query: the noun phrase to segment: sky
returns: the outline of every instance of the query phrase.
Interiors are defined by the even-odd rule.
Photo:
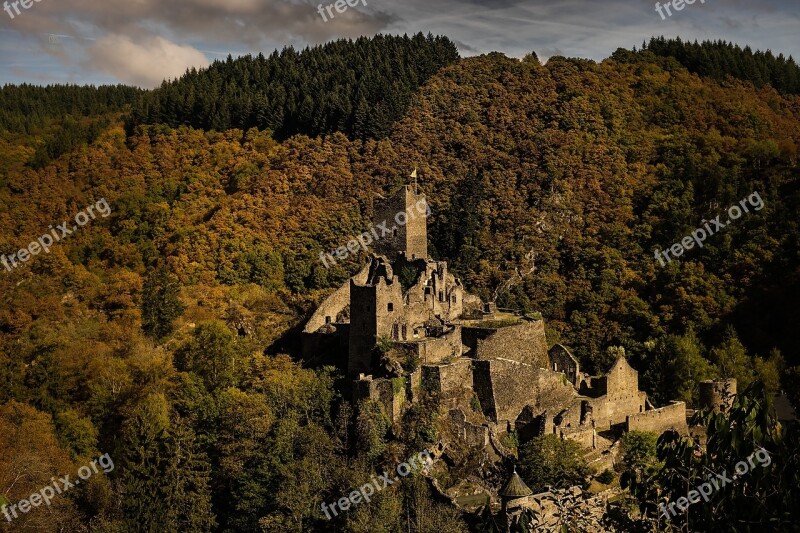
[[[654,36],[679,37],[690,40],[721,39],[800,58],[800,17],[797,0],[697,0],[659,15],[652,0],[403,0],[350,0],[354,8],[340,0],[341,14],[334,5],[328,14],[326,7],[335,1],[303,0],[22,0],[16,6],[5,0],[0,13],[0,84],[23,83],[130,84],[152,89],[164,80],[179,77],[187,68],[207,66],[212,60],[233,56],[271,52],[289,45],[300,48],[339,38],[355,38],[362,35],[430,33],[447,36],[457,44],[462,57],[497,51],[519,58],[534,50],[542,60],[555,55],[603,60],[620,47],[631,48]]]

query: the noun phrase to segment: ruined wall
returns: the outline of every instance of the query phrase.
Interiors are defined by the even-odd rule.
[[[610,400],[616,399],[627,398],[635,395],[638,391],[638,372],[629,365],[624,357],[619,357],[607,375],[607,394]]]
[[[539,368],[550,368],[544,325],[542,320],[532,321],[526,320],[517,325],[501,328],[484,340],[479,340],[476,353],[478,359],[495,359],[504,358],[529,364]]]
[[[580,374],[579,363],[565,347],[559,344],[555,344],[548,352],[550,365],[550,369],[557,372],[563,372],[576,389],[580,384]]]
[[[462,344],[468,348],[465,354],[471,357],[476,357],[477,350],[479,342],[485,340],[497,330],[493,328],[488,328],[465,326],[462,329]]]
[[[562,374],[509,359],[494,359],[486,361],[475,361],[475,367],[480,370],[474,375],[474,379],[481,381],[480,385],[476,382],[474,386],[482,405],[484,413],[493,413],[492,419],[502,428],[510,426],[517,418],[526,405],[530,405],[536,414],[548,410],[556,412],[573,401],[576,395],[575,390]],[[483,383],[488,378],[489,383]]]
[[[472,361],[469,359],[461,358],[449,364],[433,365],[422,365],[422,383],[424,388],[431,393],[437,393],[444,395],[461,391],[471,391],[473,388]]]
[[[595,449],[595,444],[596,432],[595,428],[582,426],[584,427],[575,428],[559,429],[558,432],[562,439],[569,439],[579,443],[583,447],[591,449]]]
[[[428,338],[418,343],[419,348],[418,354],[422,362],[427,364],[438,363],[447,358],[455,359],[460,357],[462,348],[461,337],[461,326],[455,326],[453,330],[437,338]]]
[[[560,428],[565,429],[573,429],[578,428],[581,424],[584,411],[584,404],[585,400],[581,400],[580,398],[576,398],[569,407],[558,413],[554,418],[554,424]]]
[[[686,405],[684,402],[676,401],[665,407],[647,411],[643,413],[631,415],[627,417],[626,426],[626,431],[646,431],[660,434],[669,429],[674,429],[683,435],[688,434],[688,429],[686,417]]]
[[[605,386],[608,394],[598,397],[585,400],[584,404],[584,411],[591,411],[590,416],[598,429],[607,429],[614,425],[625,423],[629,415],[643,413],[646,407],[646,393],[638,390],[638,372],[629,365],[624,357],[619,357],[605,378]],[[597,379],[592,379],[593,385],[602,385],[603,380]]]
[[[358,403],[369,400],[373,400],[379,403],[392,423],[398,422],[401,418],[406,402],[406,393],[405,380],[402,378],[397,378],[397,385],[390,379],[381,378],[373,380],[372,376],[365,376],[354,381],[354,403]]]
[[[626,396],[612,398],[608,396],[603,396],[599,398],[586,400],[586,404],[591,411],[591,416],[598,430],[604,429],[608,429],[613,425],[626,423],[628,415],[643,413],[645,409],[646,393],[637,390],[637,393]]]
[[[448,412],[449,418],[455,429],[458,437],[469,446],[474,446],[483,447],[488,446],[490,442],[489,435],[489,428],[485,426],[479,426],[471,423],[466,420],[466,416],[460,409],[454,409]]]
[[[344,310],[346,306],[350,305],[350,281],[348,280],[337,290],[325,299],[309,320],[303,331],[307,333],[311,333],[316,331],[328,322],[335,322],[338,314]],[[366,283],[370,267],[368,262],[356,275],[351,278],[361,285]]]

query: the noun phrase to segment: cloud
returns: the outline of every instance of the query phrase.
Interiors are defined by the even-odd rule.
[[[161,37],[151,37],[141,42],[135,42],[125,35],[112,34],[98,39],[88,50],[89,66],[94,69],[113,76],[125,83],[148,88],[157,87],[164,79],[180,77],[189,67],[206,67],[209,63],[208,58],[200,51],[190,46],[179,45]]]
[[[603,2],[584,0],[432,0],[363,0],[325,22],[318,12],[318,7],[333,4],[338,0],[42,0],[0,28],[0,47],[9,49],[0,55],[0,82],[21,82],[27,79],[7,66],[12,62],[34,65],[52,57],[60,61],[61,68],[36,68],[36,73],[52,72],[54,81],[66,78],[95,83],[115,79],[150,86],[160,83],[160,77],[178,77],[186,67],[207,64],[202,53],[209,57],[265,52],[291,45],[300,48],[333,40],[386,33],[397,34],[427,32],[452,38],[464,56],[497,51],[519,58],[535,49],[543,59],[552,54],[603,59],[619,47],[638,46],[653,35],[680,36],[686,40],[723,39],[800,57],[796,35],[798,16],[794,0],[734,0],[694,5],[663,21],[654,9],[654,1],[607,0]],[[49,33],[66,36],[59,47],[45,43]]]

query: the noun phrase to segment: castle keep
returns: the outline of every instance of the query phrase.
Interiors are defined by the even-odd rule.
[[[309,320],[304,330],[304,352],[338,354],[346,358],[347,375],[354,380],[355,400],[376,400],[395,423],[423,391],[437,395],[461,439],[469,446],[491,447],[495,435],[515,430],[522,441],[548,432],[577,440],[588,447],[597,448],[597,433],[611,428],[686,431],[686,409],[682,401],[654,410],[638,387],[638,374],[621,354],[605,376],[587,377],[567,348],[557,345],[548,348],[543,320],[501,311],[465,291],[461,282],[449,272],[447,263],[428,258],[426,217],[406,216],[407,223],[391,226],[400,212],[407,214],[427,201],[415,187],[405,186],[375,206],[374,224],[388,223],[390,232],[374,244],[374,252],[363,269],[327,298]]]

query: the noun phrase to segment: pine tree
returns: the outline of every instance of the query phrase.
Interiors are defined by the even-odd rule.
[[[178,298],[180,287],[176,278],[169,273],[166,264],[162,264],[158,269],[151,273],[144,285],[142,299],[142,327],[146,334],[156,340],[162,340],[172,332],[174,320],[183,314],[184,308]]]

